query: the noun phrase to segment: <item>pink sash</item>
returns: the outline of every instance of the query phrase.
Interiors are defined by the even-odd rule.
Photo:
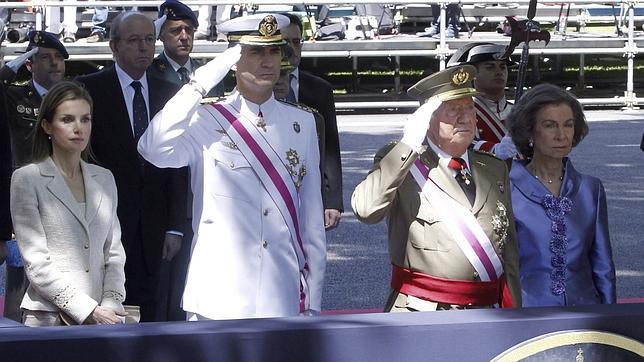
[[[309,269],[300,231],[299,218],[299,195],[285,164],[269,143],[259,131],[254,123],[249,120],[229,105],[213,103],[211,108],[207,108],[214,118],[226,132],[231,141],[235,143],[244,157],[249,163],[280,212],[291,234],[298,261],[301,274],[300,283],[300,312],[308,309],[309,303],[306,279]],[[223,121],[217,114],[213,114],[211,110],[215,111],[223,117]]]
[[[445,215],[444,219],[452,236],[461,250],[470,262],[479,275],[482,281],[491,281],[499,279],[503,274],[503,266],[491,242],[470,210],[454,200],[429,177],[429,169],[418,158],[410,170],[414,179],[421,189],[423,194],[436,210],[441,210]]]

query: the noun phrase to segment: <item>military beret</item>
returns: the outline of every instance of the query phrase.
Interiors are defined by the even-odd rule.
[[[218,31],[227,35],[228,41],[232,44],[240,43],[246,45],[266,46],[287,44],[282,37],[280,30],[289,25],[289,19],[285,16],[278,14],[254,14],[232,19],[223,23],[218,27]]]
[[[159,10],[158,17],[161,18],[164,14],[168,20],[189,20],[193,25],[196,29],[198,26],[198,21],[196,16],[192,9],[186,5],[179,1],[175,0],[168,0],[160,5]]]
[[[66,49],[62,43],[61,43],[57,34],[52,33],[44,31],[30,31],[28,34],[29,43],[26,49],[27,52],[36,47],[43,48],[49,48],[58,50],[60,52],[64,59],[68,59],[69,55]]]
[[[478,63],[486,61],[505,61],[509,67],[516,66],[517,64],[510,56],[505,58],[503,56],[506,50],[504,45],[486,42],[482,43],[471,43],[464,46],[455,52],[449,60],[447,64],[448,67],[456,65],[467,64],[475,65]]]
[[[472,82],[476,73],[476,68],[471,65],[463,65],[447,68],[431,75],[421,80],[408,89],[407,94],[422,103],[433,97],[438,97],[441,101],[445,101],[474,95],[479,93],[473,87]]]

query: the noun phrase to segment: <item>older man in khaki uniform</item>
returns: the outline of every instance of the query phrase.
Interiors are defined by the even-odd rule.
[[[521,305],[518,271],[518,250],[509,191],[508,171],[504,162],[488,154],[468,149],[475,134],[476,117],[472,95],[477,94],[471,83],[476,71],[474,66],[465,65],[446,69],[422,80],[408,90],[409,94],[424,103],[408,120],[401,141],[383,147],[376,155],[374,168],[357,187],[352,196],[352,207],[358,218],[365,223],[377,223],[388,215],[389,251],[392,263],[392,292],[386,306],[387,311],[420,311],[494,307],[517,307]]]

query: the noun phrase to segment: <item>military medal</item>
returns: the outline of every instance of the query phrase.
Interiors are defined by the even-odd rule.
[[[467,173],[465,168],[461,168],[460,172],[460,176],[465,183],[467,185],[469,185],[471,182],[468,173]]]
[[[298,164],[300,164],[299,156],[296,150],[290,149],[286,152],[288,164],[287,169],[294,183],[295,187],[299,190],[302,183],[303,179],[306,174],[306,169],[304,165],[300,165],[299,169],[297,169]]]
[[[257,119],[256,125],[259,129],[260,127],[265,133],[266,131],[266,124],[263,118],[263,116],[261,116],[261,111],[260,114]]]
[[[504,248],[507,236],[507,231],[510,224],[507,215],[507,211],[504,205],[501,201],[497,200],[496,210],[497,212],[492,218],[492,222],[493,230],[499,240],[497,245],[501,250]]]
[[[18,113],[23,113],[25,112],[25,108],[24,105],[18,105],[16,108]]]
[[[300,133],[300,126],[298,122],[296,120],[293,124],[293,128],[296,133]]]

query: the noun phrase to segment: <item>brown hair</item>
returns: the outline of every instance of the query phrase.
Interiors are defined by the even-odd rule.
[[[91,97],[87,91],[78,83],[70,81],[61,81],[52,87],[45,96],[42,101],[40,107],[33,139],[32,152],[32,158],[33,162],[38,162],[42,161],[51,155],[53,150],[52,146],[52,142],[48,134],[47,135],[42,126],[43,122],[51,123],[58,108],[62,103],[71,100],[84,100],[89,104],[91,113],[93,106],[93,102]],[[89,143],[80,156],[86,161],[92,156],[90,144]]]
[[[533,138],[536,116],[543,107],[550,105],[566,104],[572,109],[574,124],[573,147],[580,143],[588,133],[588,127],[582,106],[576,98],[567,91],[557,86],[550,84],[544,83],[538,85],[526,92],[514,106],[507,118],[510,133],[513,141],[520,153],[526,157],[532,158],[533,154],[533,149],[529,143]]]

